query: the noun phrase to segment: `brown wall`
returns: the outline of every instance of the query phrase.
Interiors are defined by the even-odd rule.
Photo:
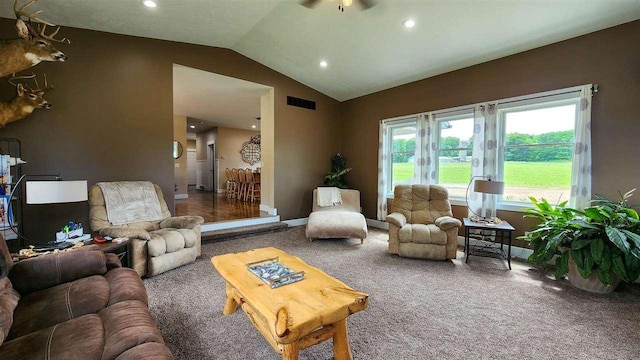
[[[207,160],[207,147],[209,142],[217,142],[217,127],[215,127],[203,132],[197,133],[196,138],[196,160]]]
[[[310,198],[313,187],[321,181],[329,159],[339,148],[339,102],[231,50],[141,38],[64,27],[60,34],[71,39],[72,45],[61,46],[69,58],[68,62],[40,64],[34,69],[39,73],[46,72],[55,88],[45,96],[55,107],[49,111],[38,110],[30,117],[0,130],[0,136],[20,138],[23,145],[23,158],[28,161],[25,171],[32,174],[60,172],[65,179],[87,179],[89,184],[101,181],[147,179],[160,185],[166,194],[173,194],[174,182],[171,152],[173,136],[172,110],[172,67],[175,63],[270,86],[275,89],[275,201],[283,220],[307,216],[311,207]],[[32,237],[53,237],[51,232],[72,218],[88,223],[86,203],[67,216],[53,216],[33,207],[26,209],[25,218],[26,233]],[[285,105],[287,95],[318,101],[317,112]],[[0,19],[0,39],[16,37],[13,20]],[[14,96],[14,89],[4,81],[0,81],[0,99],[7,100]],[[165,197],[172,210],[174,201],[171,195]]]
[[[251,137],[260,134],[260,132],[248,130],[223,127],[218,127],[218,133],[217,156],[219,160],[218,189],[224,189],[226,182],[226,176],[225,169],[228,168],[248,168],[255,169],[262,166],[261,162],[251,165],[243,160],[240,152],[244,143],[250,141]]]
[[[441,75],[348,101],[342,104],[343,116],[341,151],[350,160],[348,165],[354,169],[348,175],[348,182],[362,192],[362,205],[366,218],[376,218],[378,129],[380,120],[404,115],[529,94],[589,83],[599,84],[600,90],[593,99],[592,118],[593,191],[613,197],[617,196],[617,191],[640,187],[640,167],[634,166],[637,141],[640,137],[638,108],[640,93],[640,20],[630,23],[482,64]],[[529,227],[517,212],[498,212],[500,216],[514,223],[519,234]],[[453,210],[461,215],[463,208]]]

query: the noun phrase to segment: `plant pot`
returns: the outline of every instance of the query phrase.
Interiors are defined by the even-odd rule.
[[[593,293],[603,294],[612,293],[620,282],[619,277],[613,273],[611,273],[611,285],[604,285],[599,278],[596,271],[593,271],[590,277],[586,279],[581,276],[577,269],[577,266],[570,255],[568,264],[569,270],[568,275],[569,283],[576,288]]]

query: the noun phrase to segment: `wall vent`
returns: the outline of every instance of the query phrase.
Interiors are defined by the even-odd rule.
[[[299,107],[312,110],[316,110],[316,103],[315,101],[307,100],[290,96],[287,96],[287,105]]]

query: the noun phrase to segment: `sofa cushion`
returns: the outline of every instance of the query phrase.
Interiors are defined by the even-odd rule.
[[[159,343],[152,342],[150,343],[145,343],[137,346],[126,351],[116,358],[116,360],[137,360],[141,359],[150,360],[170,360],[174,359],[167,347]]]
[[[400,243],[413,243],[426,244],[445,245],[447,241],[447,234],[443,231],[433,224],[426,225],[422,224],[406,224],[404,227],[400,228],[398,234]]]
[[[9,335],[10,340],[66,321],[75,318],[102,310],[107,306],[110,294],[110,287],[108,281],[102,276],[91,276],[71,282],[62,284],[43,290],[31,293],[22,297],[14,314],[14,324]]]
[[[148,298],[146,290],[142,281],[134,269],[124,268],[118,268],[108,272],[105,276],[110,288],[109,302],[109,306],[123,301],[134,300],[138,300],[148,305]]]
[[[16,307],[20,298],[18,292],[13,289],[8,278],[0,278],[0,346],[8,335],[12,326],[14,313]]]
[[[145,304],[139,301],[132,300],[118,303],[108,307],[100,312],[99,314],[103,321],[105,332],[105,341],[104,352],[102,358],[104,360],[112,360],[117,358],[121,354],[138,345],[146,343],[154,343],[165,344],[158,329]]]
[[[96,314],[89,314],[52,326],[48,327],[4,343],[0,348],[0,359],[19,359],[23,360],[38,359],[66,359],[101,360],[104,346],[104,330],[101,318]]]
[[[399,255],[403,257],[418,258],[422,259],[443,260],[447,259],[446,247],[444,246],[432,244],[404,243],[399,243]]]
[[[166,244],[166,252],[170,253],[178,251],[185,247],[185,243],[183,235],[179,232],[174,229],[160,229],[162,230],[153,231],[151,236],[156,235],[161,236],[164,240]]]
[[[190,229],[176,229],[176,231],[183,235],[184,241],[184,248],[188,248],[196,246],[198,235],[194,230]]]
[[[79,249],[51,254],[47,254],[21,261],[15,264],[9,273],[9,277],[15,289],[22,295],[39,290],[45,289],[74,280],[94,275],[101,275],[107,272],[105,257],[104,253],[95,246],[91,246],[86,249]]]
[[[197,247],[192,247],[190,248],[184,248],[178,251],[171,253],[167,253],[161,256],[156,257],[152,257],[148,260],[146,276],[153,276],[189,263],[194,262],[197,257]]]
[[[163,237],[159,234],[153,232],[149,234],[151,238],[147,243],[148,253],[149,257],[158,257],[164,255],[167,251],[167,245]]]
[[[367,236],[367,225],[364,216],[360,213],[348,211],[321,211],[317,212],[312,212],[309,217],[306,232],[307,238],[350,238],[365,239]]]

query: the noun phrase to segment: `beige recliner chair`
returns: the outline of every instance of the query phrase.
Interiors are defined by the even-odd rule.
[[[397,185],[394,190],[394,198],[391,212],[386,219],[389,224],[389,253],[396,254],[404,257],[421,258],[439,260],[456,259],[458,229],[462,225],[460,220],[453,218],[446,188],[436,185]]]
[[[169,211],[161,189],[158,185],[153,184],[159,202],[162,216],[162,220],[130,223],[116,226],[109,222],[103,193],[101,188],[97,185],[91,186],[89,190],[90,218],[92,232],[99,232],[100,236],[121,237],[131,238],[131,267],[141,276],[153,276],[194,261],[201,253],[201,225],[205,220],[199,216],[188,216],[172,217]]]

